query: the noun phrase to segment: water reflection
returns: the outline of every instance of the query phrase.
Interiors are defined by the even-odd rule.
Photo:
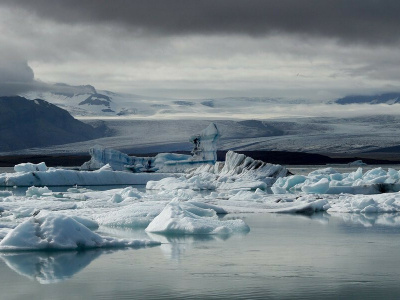
[[[360,214],[354,213],[336,213],[331,215],[333,216],[342,218],[344,222],[348,223],[359,224],[365,227],[381,226],[390,227],[400,227],[400,213],[380,213],[364,214],[358,213]]]
[[[324,211],[325,212],[318,212],[311,214],[304,214],[300,213],[294,214],[293,215],[299,218],[301,218],[318,222],[322,224],[326,224],[329,222],[329,218],[332,216],[330,214]]]
[[[232,235],[165,235],[147,232],[148,236],[153,240],[159,241],[162,243],[160,248],[166,258],[179,261],[186,251],[190,250],[196,244],[202,244],[215,241],[225,241],[229,239]],[[237,233],[235,235],[245,235],[248,233]]]
[[[104,250],[89,250],[91,251],[57,252],[35,252],[11,253],[1,254],[0,257],[7,265],[12,270],[21,275],[37,281],[42,284],[49,284],[59,282],[70,278],[90,264],[94,260],[104,253]]]

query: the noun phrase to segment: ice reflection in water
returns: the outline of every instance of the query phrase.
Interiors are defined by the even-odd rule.
[[[82,251],[42,252],[5,253],[0,255],[0,257],[7,265],[11,269],[17,273],[43,284],[49,284],[59,282],[70,278],[86,267],[103,253],[106,251],[102,250],[90,250],[88,251]]]
[[[390,227],[400,227],[400,213],[385,213],[381,214],[377,213],[366,214],[348,213],[333,213],[332,216],[342,218],[345,223],[350,223],[363,225],[365,227],[381,226]]]
[[[179,261],[182,256],[188,251],[196,244],[202,244],[213,241],[224,241],[230,238],[231,235],[179,235],[164,235],[153,233],[147,233],[149,237],[153,240],[159,241],[162,243],[160,248],[166,258],[173,260]],[[244,236],[247,233],[243,233]]]

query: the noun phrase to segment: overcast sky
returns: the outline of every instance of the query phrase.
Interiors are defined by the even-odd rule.
[[[0,0],[0,94],[15,94],[34,89],[47,89],[50,83],[61,82],[73,85],[91,84],[98,89],[149,95],[185,98],[200,98],[234,96],[265,96],[294,98],[331,99],[349,94],[400,91],[400,0],[259,0],[148,0],[144,1],[126,0]]]

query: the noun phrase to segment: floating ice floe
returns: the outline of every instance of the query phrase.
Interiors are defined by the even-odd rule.
[[[215,164],[217,157],[217,141],[219,137],[219,132],[217,127],[213,122],[209,126],[198,134],[190,137],[189,141],[193,143],[193,147],[192,155],[188,155],[171,153],[161,153],[153,157],[141,157],[129,156],[117,150],[111,149],[107,149],[98,145],[89,150],[91,157],[90,161],[86,162],[81,166],[81,170],[96,170],[108,164],[112,170],[117,171],[146,172],[182,172],[188,168],[201,164]]]
[[[348,166],[364,166],[368,165],[361,160],[358,160],[348,163]]]
[[[307,195],[297,196],[288,194],[286,195],[273,195],[269,194],[264,191],[258,189],[255,191],[241,190],[231,191],[210,195],[207,199],[212,203],[220,207],[229,213],[261,213],[265,212],[272,213],[304,213],[308,214],[321,211],[327,211],[331,206],[328,198],[317,195]]]
[[[252,191],[245,191],[235,191],[223,192],[206,197],[210,202],[215,204],[227,211],[228,213],[249,212],[293,213],[310,213],[322,211],[344,213],[359,213],[363,214],[378,213],[395,213],[400,212],[400,192],[368,195],[361,195],[343,194],[339,195],[321,194],[278,194],[272,195],[260,190]]]
[[[61,169],[50,168],[46,171],[31,171],[27,172],[5,173],[0,174],[0,186],[68,186],[79,185],[83,186],[88,185],[136,185],[145,184],[150,180],[158,180],[167,177],[173,176],[173,174],[159,173],[133,173],[118,171],[112,171],[107,166],[103,166],[102,168],[96,171],[81,171]]]
[[[160,245],[160,242],[141,240],[133,240],[119,239],[107,237],[103,237],[95,233],[73,218],[61,215],[47,214],[48,215],[32,217],[19,225],[8,233],[0,243],[0,251],[15,251],[38,250],[74,250],[100,248],[123,247],[143,247]]]
[[[395,192],[400,191],[400,172],[389,168],[387,172],[381,168],[376,168],[363,173],[362,168],[358,168],[356,171],[348,173],[340,173],[332,168],[327,168],[314,171],[305,176],[301,175],[295,175],[278,178],[271,188],[274,194],[295,193],[320,194],[338,194],[342,193],[357,194],[373,194],[387,192]]]
[[[47,167],[45,163],[43,162],[42,162],[38,164],[28,163],[24,163],[18,164],[14,166],[14,171],[17,172],[26,172],[43,171],[47,171]]]
[[[215,209],[205,208],[207,205],[203,203],[201,207],[194,203],[186,202],[181,202],[175,199],[168,204],[158,216],[157,215],[145,230],[149,232],[175,235],[186,234],[231,234],[237,232],[247,232],[250,230],[243,220],[238,219],[232,220],[220,220],[217,215]]]
[[[385,193],[387,194],[369,195],[341,195],[338,197],[334,198],[330,201],[331,207],[329,210],[330,212],[353,213],[360,213],[364,214],[373,213],[391,213],[400,212],[400,193]]]
[[[53,192],[45,186],[43,187],[38,187],[32,186],[28,188],[26,192],[26,196],[39,196],[39,197],[45,194],[50,194]]]
[[[149,225],[152,220],[163,210],[166,204],[165,202],[151,201],[145,202],[139,202],[124,206],[118,209],[110,210],[107,212],[97,214],[93,216],[98,223],[102,225],[114,227],[144,228]]]
[[[165,178],[159,181],[149,181],[146,186],[147,189],[152,190],[192,189],[193,190],[216,190],[245,189],[254,190],[258,188],[264,190],[271,186],[276,180],[276,179],[287,175],[288,173],[285,167],[268,163],[248,157],[243,154],[239,154],[229,150],[226,155],[225,162],[217,162],[213,165],[203,165],[189,171],[186,175],[176,178]]]

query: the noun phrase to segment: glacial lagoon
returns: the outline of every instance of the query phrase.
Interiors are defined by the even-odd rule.
[[[17,299],[27,297],[31,299],[172,299],[264,299],[268,298],[275,299],[295,298],[300,299],[344,299],[348,298],[371,299],[377,298],[394,299],[400,297],[400,221],[400,217],[395,214],[372,215],[368,216],[351,214],[330,215],[326,213],[320,213],[309,216],[278,214],[240,214],[251,229],[249,233],[224,237],[212,236],[166,236],[150,234],[152,238],[162,241],[162,246],[143,249],[74,251],[45,253],[41,252],[2,253],[0,263],[0,280],[3,286],[2,299]],[[108,235],[141,238],[148,234],[140,230],[102,228]]]
[[[3,287],[1,299],[18,299],[22,298],[39,299],[186,299],[337,299],[374,299],[378,298],[395,299],[400,297],[400,213],[338,213],[320,212],[311,214],[298,213],[288,214],[264,213],[236,213],[218,216],[220,220],[243,219],[251,231],[224,235],[166,235],[147,232],[142,228],[100,226],[96,233],[117,238],[154,240],[161,242],[160,246],[139,249],[123,248],[76,251],[33,251],[5,252],[0,254],[0,281]],[[3,188],[2,190],[12,191],[14,195],[25,195],[27,188]],[[125,188],[120,186],[86,187],[98,191]],[[52,192],[66,192],[69,187],[51,187]],[[139,192],[153,193],[145,190],[145,186],[135,186]],[[198,195],[206,197],[210,192],[203,192]],[[315,167],[308,165],[309,170]]]

